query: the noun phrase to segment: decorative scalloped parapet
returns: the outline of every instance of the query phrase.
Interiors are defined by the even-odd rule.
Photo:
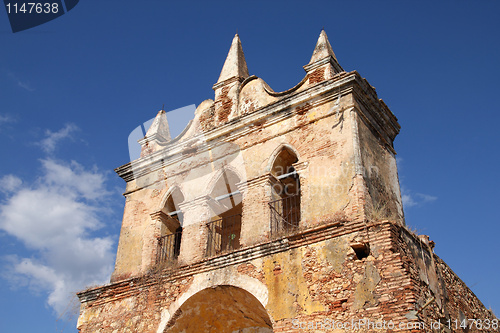
[[[306,72],[305,77],[296,85],[292,88],[282,92],[276,92],[263,80],[255,76],[249,76],[247,65],[239,36],[235,35],[217,83],[213,87],[215,94],[214,100],[207,100],[201,103],[197,109],[194,119],[180,136],[173,141],[178,142],[183,141],[198,134],[212,130],[235,119],[255,112],[275,103],[285,100],[294,95],[326,81],[341,79],[341,74],[345,72],[338,62],[324,30],[322,30],[317,42],[310,61],[304,68]],[[169,143],[170,139],[164,139],[160,134],[157,141],[155,136],[147,135],[142,141],[144,155],[149,155]],[[155,121],[148,133],[155,132],[157,126],[153,128]],[[166,126],[168,133],[168,122]]]
[[[279,93],[274,92],[263,80],[249,74],[239,36],[235,36],[217,83],[213,87],[215,94],[213,109],[202,118],[202,127],[207,130],[226,123],[234,119],[253,112],[287,97],[287,95],[306,89],[312,86],[333,78],[344,71],[338,62],[324,30],[322,30],[317,42],[310,61],[304,68],[307,73],[304,79],[294,87],[286,91]]]

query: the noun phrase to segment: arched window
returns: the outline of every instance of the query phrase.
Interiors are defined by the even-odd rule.
[[[300,179],[298,174],[293,166],[298,160],[297,156],[291,149],[284,147],[276,156],[271,168],[272,184],[271,199],[269,203],[271,223],[271,232],[272,236],[277,236],[290,233],[294,231],[298,228],[301,216],[300,209]]]
[[[210,196],[213,200],[211,205],[214,214],[210,221],[207,223],[208,231],[207,247],[206,256],[212,256],[224,252],[228,252],[236,249],[240,247],[241,220],[242,216],[242,196],[236,185],[240,182],[239,177],[233,172],[229,170],[225,170],[220,176],[211,192]]]
[[[177,188],[170,193],[167,199],[164,207],[162,210],[162,222],[159,241],[159,249],[157,257],[157,262],[162,262],[176,260],[180,253],[180,249],[182,237],[182,224],[183,218],[181,210],[179,208],[179,204],[184,201],[184,198],[181,191]]]

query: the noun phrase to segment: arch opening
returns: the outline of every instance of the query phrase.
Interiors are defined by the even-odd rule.
[[[162,213],[163,218],[161,219],[160,236],[158,240],[157,263],[161,263],[165,262],[174,261],[179,257],[182,238],[182,230],[183,214],[178,205],[184,201],[184,197],[181,191],[176,187],[169,195],[162,210],[163,214]]]
[[[213,214],[212,219],[207,223],[208,233],[206,256],[213,256],[225,252],[230,252],[240,247],[240,240],[242,216],[242,195],[238,189],[237,185],[241,181],[236,173],[230,170],[224,170],[215,184],[210,195],[212,199],[211,203]]]
[[[300,208],[301,202],[300,178],[293,165],[298,162],[298,156],[290,149],[284,146],[274,159],[270,172],[272,176],[271,192],[271,196],[269,204],[271,223],[271,236],[278,236],[291,233],[298,229],[301,216]]]
[[[163,332],[166,333],[196,333],[201,332],[216,333],[231,333],[235,332],[248,333],[273,333],[272,322],[264,306],[250,293],[243,289],[236,287],[227,285],[217,286],[217,287],[204,289],[195,294],[185,301],[175,313],[167,324]]]

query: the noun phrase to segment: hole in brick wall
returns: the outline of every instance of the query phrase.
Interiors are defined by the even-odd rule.
[[[370,253],[370,251],[369,244],[365,243],[361,243],[360,242],[356,243],[352,243],[351,245],[352,250],[353,249],[356,254],[356,258],[359,260],[362,260],[363,258],[367,258]]]

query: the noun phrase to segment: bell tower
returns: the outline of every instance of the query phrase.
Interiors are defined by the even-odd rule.
[[[301,82],[285,91],[275,92],[263,79],[249,74],[239,35],[234,37],[217,83],[213,86],[214,98],[201,102],[192,115],[193,119],[179,136],[171,139],[167,112],[160,110],[141,143],[141,157],[116,169],[117,174],[126,181],[125,207],[114,272],[109,285],[89,289],[78,294],[82,303],[78,326],[81,332],[213,332],[295,332],[299,330],[328,330],[328,323],[377,323],[387,322],[411,324],[463,317],[494,319],[470,290],[433,251],[434,244],[426,236],[417,236],[405,226],[395,155],[394,141],[400,130],[399,122],[370,84],[356,71],[346,72],[339,63],[326,34],[322,29]],[[465,295],[469,301],[467,306],[453,295]]]

